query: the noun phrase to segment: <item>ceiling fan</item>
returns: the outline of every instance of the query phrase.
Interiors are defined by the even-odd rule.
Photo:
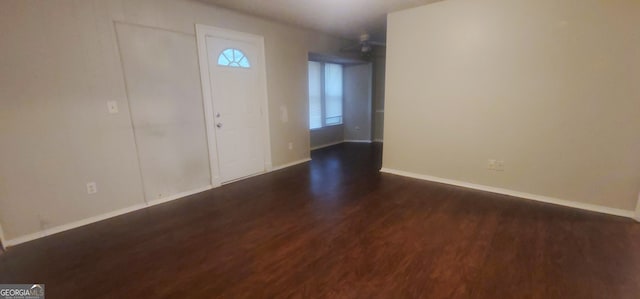
[[[363,55],[370,54],[373,50],[375,46],[386,47],[386,43],[376,41],[372,41],[370,35],[366,33],[359,36],[359,43],[351,46],[345,47],[341,49],[344,52],[359,52]]]

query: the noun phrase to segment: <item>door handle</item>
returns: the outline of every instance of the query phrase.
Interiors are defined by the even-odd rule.
[[[218,128],[222,128],[223,124],[221,123],[217,123],[216,126]]]

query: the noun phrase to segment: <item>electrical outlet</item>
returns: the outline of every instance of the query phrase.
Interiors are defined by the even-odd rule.
[[[87,189],[87,193],[89,194],[93,194],[97,193],[97,184],[94,182],[90,182],[86,184]]]
[[[491,159],[489,159],[487,163],[487,169],[491,170],[495,170],[496,168],[497,160]]]
[[[291,142],[288,143],[288,148],[289,150],[293,150],[293,143]]]
[[[118,105],[117,106],[117,101],[108,101],[107,104],[109,113],[111,114],[115,114],[119,112]]]
[[[487,163],[487,169],[495,171],[504,171],[505,164],[506,163],[502,160],[489,159]]]

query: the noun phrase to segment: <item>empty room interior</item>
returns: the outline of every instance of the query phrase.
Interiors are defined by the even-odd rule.
[[[0,298],[163,298],[640,298],[640,1],[632,0],[342,0],[1,0],[0,9]]]

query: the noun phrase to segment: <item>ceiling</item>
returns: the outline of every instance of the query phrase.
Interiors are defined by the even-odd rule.
[[[198,0],[222,7],[282,22],[320,31],[345,38],[357,40],[362,33],[369,33],[374,41],[386,41],[386,14],[391,12],[436,2],[441,0]]]

